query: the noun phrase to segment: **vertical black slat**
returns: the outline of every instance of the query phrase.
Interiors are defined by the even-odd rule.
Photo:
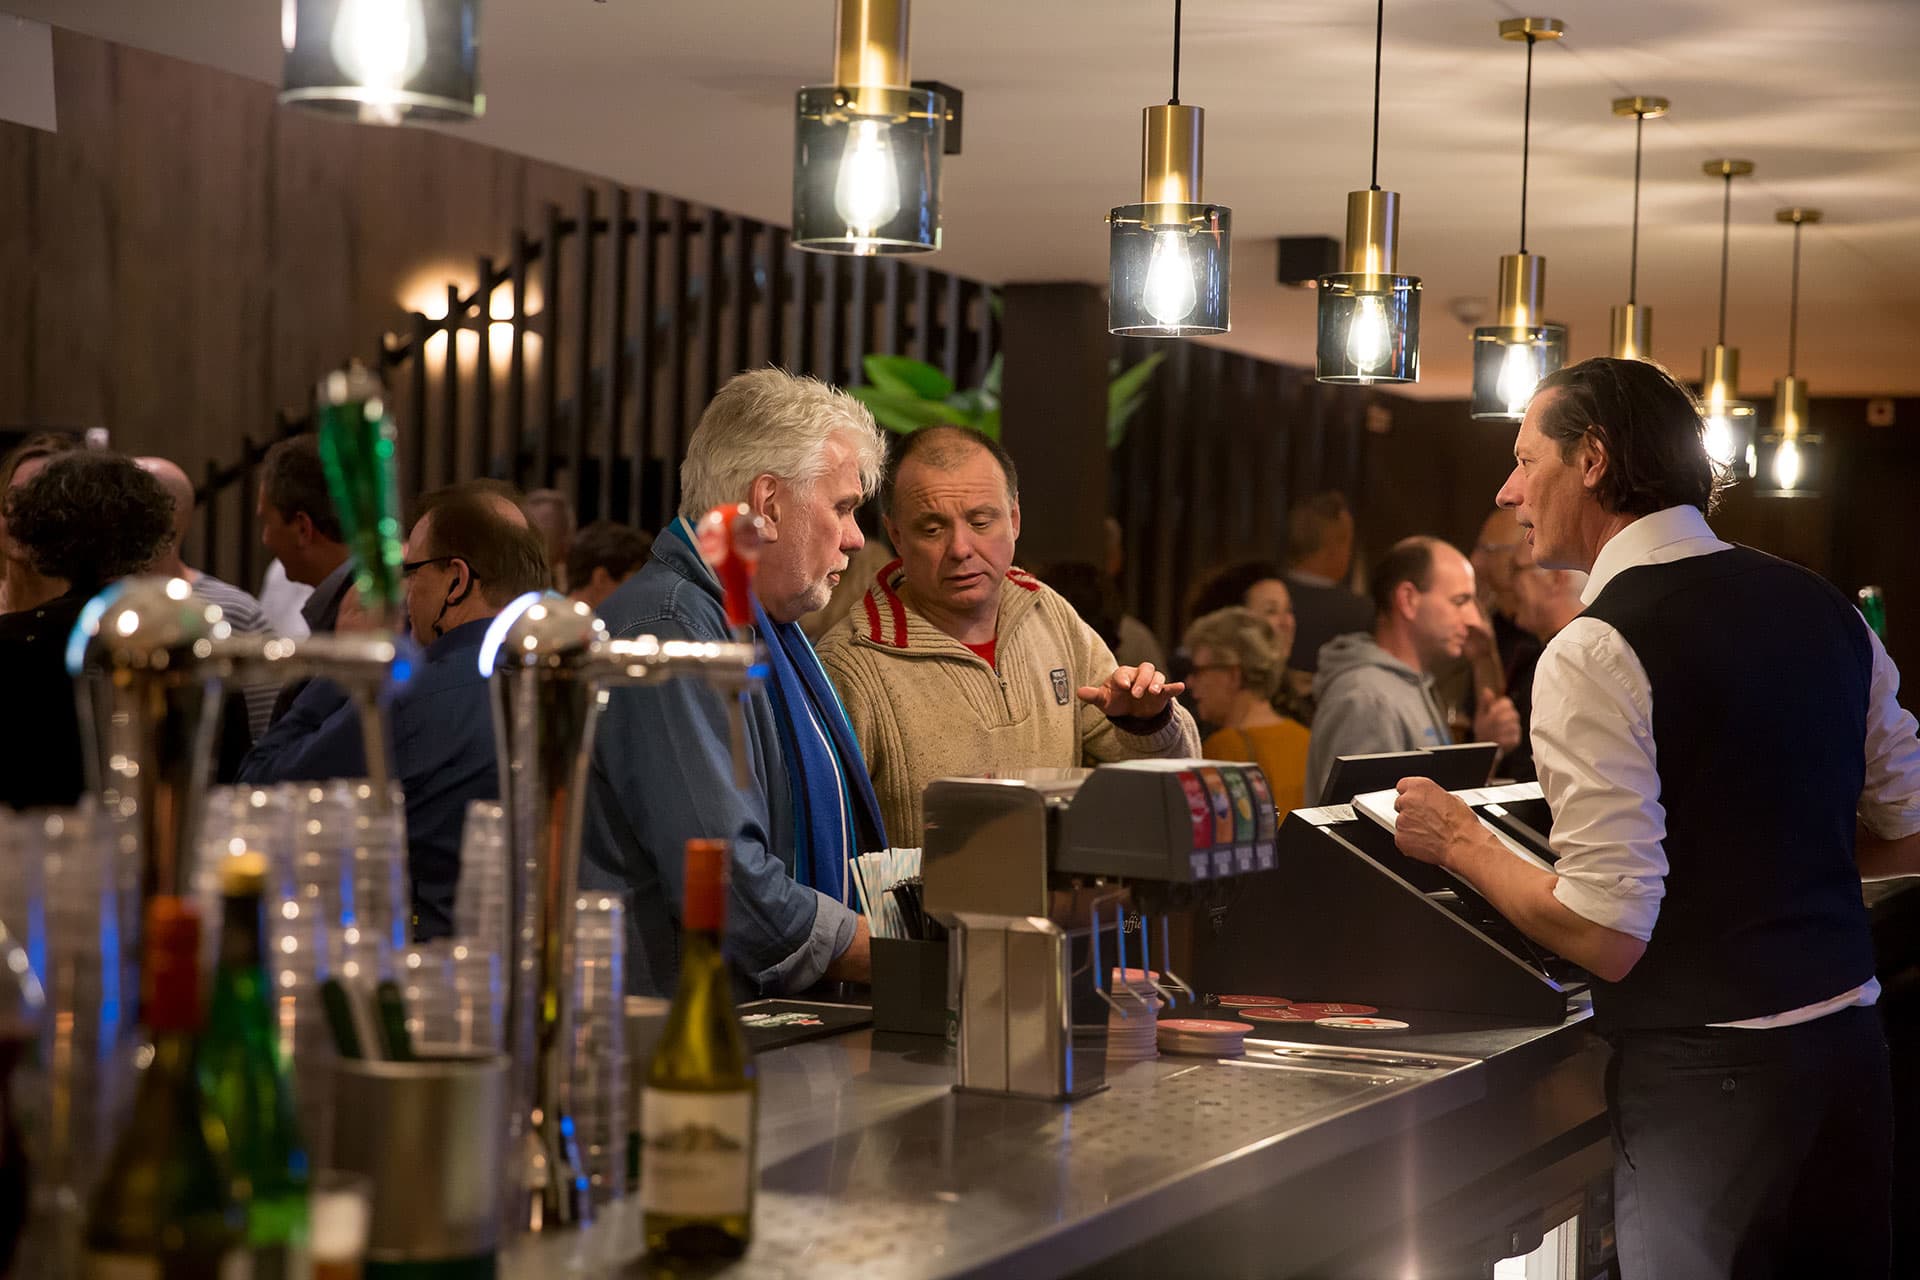
[[[255,560],[258,543],[257,515],[255,497],[258,485],[258,464],[264,454],[249,436],[243,435],[241,441],[241,484],[239,556],[238,575],[234,580],[249,592],[258,590],[259,579],[255,572]],[[275,420],[275,439],[284,437],[287,421],[284,414],[276,411]]]
[[[936,274],[924,268],[912,268],[906,272],[914,284],[914,334],[913,355],[924,362],[932,363],[937,349],[933,335]]]
[[[1259,546],[1261,556],[1283,563],[1286,548],[1285,527],[1288,508],[1275,463],[1275,445],[1280,436],[1277,399],[1272,390],[1274,366],[1265,361],[1250,359],[1247,398],[1253,412],[1249,462],[1245,482],[1249,489],[1253,523],[1252,536]]]
[[[906,346],[907,314],[907,293],[913,283],[908,270],[897,258],[889,258],[881,265],[883,286],[878,349],[888,355],[902,354]]]
[[[526,303],[531,246],[523,230],[515,229],[510,269],[511,293],[511,324],[507,387],[508,403],[506,426],[507,477],[517,486],[525,488],[524,438],[526,423],[526,363],[525,342],[527,334]]]
[[[526,488],[539,488],[551,485],[559,387],[559,371],[561,324],[562,220],[559,205],[548,203],[546,210],[544,240],[541,246],[543,289],[543,354],[541,364],[541,398],[534,422],[534,472]]]
[[[1151,387],[1129,429],[1123,448],[1126,477],[1123,506],[1115,513],[1123,525],[1124,596],[1135,616],[1144,616],[1146,594],[1145,575],[1152,558],[1148,545],[1156,470],[1152,463],[1165,420],[1158,386]],[[1111,347],[1128,367],[1144,356],[1136,343],[1116,338]]]
[[[798,374],[812,374],[816,371],[815,354],[817,304],[815,270],[820,255],[797,249],[788,255],[793,274],[794,343],[790,359],[791,371]]]
[[[686,435],[688,388],[687,294],[689,277],[688,212],[687,202],[677,199],[668,203],[669,234],[668,247],[669,293],[665,316],[670,394],[663,422],[663,443],[661,453],[660,491],[663,522],[672,518],[677,509],[677,474]]]
[[[701,318],[701,356],[697,408],[691,413],[694,420],[717,390],[722,376],[722,335],[721,316],[724,291],[722,280],[725,262],[725,237],[728,220],[719,210],[709,208],[702,222],[703,248],[703,273]]]
[[[973,366],[972,375],[965,385],[976,387],[983,383],[994,354],[998,348],[998,324],[992,305],[993,291],[985,286],[976,286],[978,301],[977,341],[973,351]]]
[[[411,315],[411,351],[412,371],[409,400],[409,419],[405,426],[412,440],[411,448],[407,450],[412,494],[417,495],[428,489],[427,479],[429,378],[430,374],[426,350],[433,324],[420,312]]]
[[[866,381],[864,359],[871,349],[872,310],[871,289],[873,259],[861,255],[848,261],[850,277],[845,376],[845,385],[860,385]]]
[[[626,436],[631,463],[628,520],[638,528],[646,521],[643,499],[643,472],[645,460],[651,455],[655,417],[656,266],[655,227],[658,199],[650,190],[642,195],[635,232],[638,261],[634,306],[634,328],[637,336],[634,367],[633,416]],[[665,517],[662,512],[649,523],[663,524]]]
[[[493,453],[493,376],[491,299],[494,291],[496,271],[491,257],[481,257],[477,262],[479,284],[477,291],[477,356],[475,362],[468,476],[477,477],[490,475]]]
[[[576,257],[578,301],[576,305],[578,332],[575,346],[573,407],[567,439],[568,490],[577,512],[585,505],[585,470],[589,426],[592,420],[592,390],[595,350],[593,329],[594,281],[597,259],[594,224],[596,213],[596,192],[590,187],[582,187],[578,219],[579,237]]]
[[[825,278],[821,304],[821,325],[826,343],[817,375],[823,380],[836,385],[843,381],[841,371],[845,351],[843,258],[838,255],[825,255],[822,264]]]
[[[960,277],[943,273],[942,282],[945,292],[944,305],[944,330],[940,363],[945,374],[957,384],[961,379],[961,352],[965,329],[966,304],[965,283]]]
[[[733,263],[728,292],[732,342],[725,377],[750,368],[752,358],[751,346],[754,297],[755,237],[760,224],[744,217],[734,218]]]
[[[1175,424],[1183,420],[1189,397],[1192,342],[1180,342],[1162,367],[1162,376],[1167,378],[1162,403],[1166,409],[1159,441],[1159,464],[1154,492],[1154,508],[1147,519],[1157,533],[1153,568],[1155,625],[1160,634],[1171,636],[1179,634],[1184,625],[1176,559],[1185,522],[1181,495],[1186,469],[1182,464],[1188,453],[1188,444]]]
[[[217,463],[210,460],[205,464],[205,479],[202,486],[204,517],[201,528],[201,542],[198,563],[216,576],[220,576],[224,564],[217,559],[219,524],[219,508],[224,493],[220,483],[220,469]]]
[[[447,311],[443,322],[445,342],[441,389],[440,416],[440,458],[439,483],[443,485],[455,482],[458,478],[458,452],[460,440],[459,395],[460,366],[458,334],[466,327],[466,315],[456,285],[448,284],[446,297]]]
[[[775,367],[783,367],[785,352],[785,325],[788,263],[787,232],[779,227],[769,225],[764,228],[765,260],[765,283],[761,301],[761,316],[765,364]]]
[[[610,267],[609,328],[604,401],[605,449],[601,455],[597,516],[604,519],[614,518],[614,477],[623,452],[623,430],[627,359],[627,333],[630,244],[631,196],[624,187],[615,186],[608,230]],[[627,483],[630,493],[637,476],[630,473]]]

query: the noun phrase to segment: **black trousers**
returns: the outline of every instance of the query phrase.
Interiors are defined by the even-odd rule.
[[[1882,1279],[1890,1275],[1892,1095],[1886,1042],[1875,1009],[1856,1006],[1804,1024],[1768,1030],[1706,1028],[1617,1034],[1606,1080],[1615,1158],[1616,1235],[1623,1280],[1713,1280]]]

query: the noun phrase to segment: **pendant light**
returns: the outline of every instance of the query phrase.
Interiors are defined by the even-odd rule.
[[[800,250],[861,256],[925,253],[941,248],[940,186],[942,153],[946,152],[948,105],[940,91],[912,85],[908,69],[908,0],[838,0],[834,84],[803,88],[798,93],[791,243]]]
[[[1628,298],[1626,303],[1611,308],[1611,355],[1623,359],[1651,360],[1651,310],[1637,303],[1638,226],[1641,187],[1644,121],[1648,118],[1661,118],[1671,107],[1667,98],[1648,96],[1634,96],[1612,100],[1611,109],[1616,117],[1633,116],[1636,121],[1634,187]]]
[[[1519,252],[1501,257],[1495,324],[1474,329],[1474,364],[1471,415],[1474,419],[1517,422],[1524,416],[1526,405],[1539,381],[1565,364],[1568,338],[1566,326],[1543,321],[1545,259],[1526,250],[1526,217],[1533,51],[1538,40],[1555,40],[1564,34],[1564,24],[1555,18],[1523,17],[1499,22],[1500,39],[1526,42],[1527,54]]]
[[[1182,3],[1175,0],[1172,94],[1167,104],[1143,110],[1142,203],[1114,207],[1110,213],[1109,331],[1118,335],[1172,337],[1222,333],[1229,329],[1230,209],[1202,202],[1203,109],[1179,102],[1179,85]]]
[[[1753,475],[1755,464],[1755,407],[1738,396],[1739,350],[1726,345],[1726,332],[1731,196],[1733,178],[1753,174],[1754,163],[1743,159],[1713,159],[1704,163],[1702,171],[1723,181],[1723,227],[1717,341],[1704,351],[1701,384],[1701,407],[1705,423],[1704,444],[1711,459],[1732,480],[1743,480]]]
[[[1335,384],[1417,383],[1421,279],[1396,274],[1398,194],[1380,189],[1378,175],[1381,67],[1385,0],[1377,0],[1371,177],[1369,189],[1348,193],[1344,270],[1318,277],[1316,380]]]
[[[1810,431],[1809,394],[1806,381],[1797,376],[1797,326],[1802,226],[1820,222],[1822,215],[1819,209],[1793,207],[1776,210],[1776,221],[1793,225],[1794,233],[1790,300],[1787,374],[1775,383],[1774,419],[1759,448],[1759,491],[1772,497],[1816,497],[1820,487],[1821,438]]]
[[[387,125],[470,120],[484,114],[485,100],[478,87],[477,69],[479,0],[282,0],[283,83],[278,102],[345,116],[367,123]]]

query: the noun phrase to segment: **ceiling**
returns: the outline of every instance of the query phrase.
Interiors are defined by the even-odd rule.
[[[1646,123],[1639,298],[1654,309],[1654,352],[1689,378],[1715,332],[1722,186],[1699,167],[1712,156],[1752,158],[1757,173],[1735,183],[1727,341],[1742,349],[1745,393],[1762,396],[1785,368],[1791,229],[1773,221],[1777,206],[1816,205],[1827,218],[1805,232],[1798,369],[1818,395],[1920,394],[1920,5],[1907,0],[1564,0],[1530,11],[1492,0],[1395,0],[1387,9],[1380,185],[1402,193],[1400,270],[1424,277],[1423,377],[1414,394],[1461,397],[1468,387],[1468,326],[1455,316],[1489,304],[1499,255],[1518,248],[1523,47],[1496,39],[1497,20],[1532,12],[1563,18],[1568,37],[1536,51],[1528,248],[1548,258],[1547,314],[1571,325],[1576,357],[1605,350],[1609,305],[1626,300],[1634,127],[1610,113],[1610,99],[1636,93],[1670,97],[1672,114]],[[783,224],[788,221],[794,89],[829,78],[832,0],[483,0],[482,69],[489,113],[462,136]],[[921,0],[913,9],[913,73],[965,91],[965,153],[946,165],[943,268],[992,281],[1106,278],[1105,210],[1138,199],[1139,110],[1168,93],[1172,5],[1164,0]],[[1187,6],[1181,93],[1207,110],[1206,196],[1234,210],[1233,328],[1222,345],[1299,365],[1312,361],[1314,295],[1275,284],[1275,236],[1342,233],[1345,192],[1366,186],[1374,6],[1365,0],[1197,0]],[[0,9],[274,83],[280,71],[278,6],[271,0],[0,0]]]

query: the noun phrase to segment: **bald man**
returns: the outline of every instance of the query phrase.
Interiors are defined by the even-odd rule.
[[[150,456],[137,458],[135,463],[157,480],[173,502],[173,527],[170,542],[146,572],[187,579],[201,596],[220,607],[236,634],[270,634],[273,630],[258,600],[244,591],[185,563],[182,550],[195,513],[195,487],[180,466],[165,458]],[[239,691],[246,704],[248,725],[255,740],[265,734],[280,685],[276,682],[240,686]]]

